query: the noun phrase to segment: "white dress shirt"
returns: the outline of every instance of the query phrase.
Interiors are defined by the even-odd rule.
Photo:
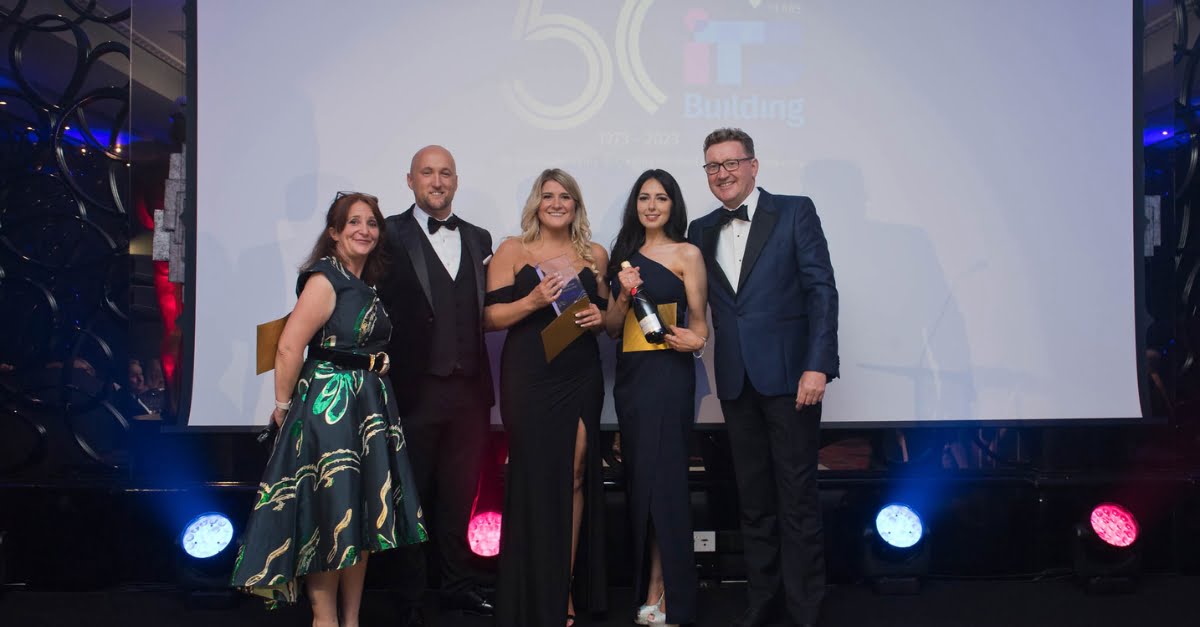
[[[719,265],[726,275],[735,293],[738,289],[742,263],[752,222],[733,219],[721,229],[716,248],[716,257]],[[760,191],[756,186],[743,203],[747,206],[747,211],[752,221],[760,196]],[[727,211],[735,211],[738,207],[722,207]]]
[[[435,219],[418,205],[412,215],[418,224],[420,232],[428,239],[435,252],[452,279],[456,278],[460,265],[462,247],[460,229],[439,228],[436,233],[430,234],[428,230],[428,219]]]

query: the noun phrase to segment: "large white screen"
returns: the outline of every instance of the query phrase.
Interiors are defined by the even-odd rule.
[[[701,169],[703,137],[716,126],[741,126],[756,139],[761,186],[775,193],[809,195],[823,218],[841,296],[840,337],[842,376],[827,390],[825,422],[1113,418],[1140,416],[1136,361],[1133,232],[1133,8],[1126,2],[1083,0],[792,0],[628,0],[623,2],[396,0],[340,2],[281,0],[204,0],[197,7],[197,218],[195,354],[189,425],[264,424],[272,405],[271,376],[254,376],[255,324],[282,316],[294,303],[295,272],[322,227],[323,213],[337,190],[361,190],[380,196],[385,214],[401,212],[413,201],[404,179],[412,153],[430,142],[447,146],[457,158],[460,184],[454,210],[499,238],[517,233],[519,212],[533,178],[545,167],[564,167],[579,179],[598,243],[610,246],[630,184],[648,166],[668,169],[680,180],[693,219],[716,207]],[[721,421],[708,360],[699,371],[700,421]],[[495,364],[503,335],[488,336]],[[612,347],[605,338],[610,380]],[[614,421],[609,396],[605,420]]]

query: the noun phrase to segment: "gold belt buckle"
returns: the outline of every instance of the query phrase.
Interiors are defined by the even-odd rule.
[[[370,354],[370,361],[369,370],[377,372],[382,369],[383,365],[386,361],[387,356],[386,353],[381,351],[381,352]],[[380,368],[376,370],[376,363],[379,363]]]

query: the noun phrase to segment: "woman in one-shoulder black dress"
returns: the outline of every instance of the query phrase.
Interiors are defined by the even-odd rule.
[[[696,621],[697,575],[695,569],[688,480],[688,444],[695,413],[695,352],[702,351],[706,343],[706,274],[700,250],[683,240],[687,223],[686,208],[676,180],[663,170],[651,170],[642,174],[631,189],[610,265],[613,295],[606,316],[606,328],[619,341],[614,398],[620,428],[633,536],[635,598],[646,599],[635,615],[635,623],[646,625],[676,625]],[[663,344],[648,343],[630,310],[630,288],[642,290],[660,306],[674,305],[675,318],[662,320],[669,332]],[[632,267],[619,269],[626,260]]]
[[[604,388],[595,333],[603,328],[602,307],[607,304],[607,287],[597,275],[608,264],[604,249],[590,242],[586,216],[576,182],[560,170],[545,170],[535,183],[522,216],[523,235],[503,241],[490,264],[484,322],[488,330],[508,329],[501,359],[500,398],[502,417],[510,441],[496,595],[496,627],[560,627],[573,624],[576,601],[593,612],[606,606],[603,546],[603,500],[598,435]],[[547,364],[541,331],[557,317],[550,303],[559,295],[564,279],[554,275],[540,278],[536,265],[559,255],[571,260],[591,303],[575,321],[584,331]]]

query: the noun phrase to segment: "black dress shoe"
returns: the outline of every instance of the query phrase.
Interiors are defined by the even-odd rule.
[[[423,614],[418,606],[406,610],[401,613],[401,618],[399,623],[399,627],[426,627],[427,623],[425,622]]]
[[[732,627],[767,627],[773,625],[773,606],[750,607],[733,623]]]
[[[445,596],[442,600],[442,605],[445,609],[483,616],[490,616],[494,614],[494,608],[492,603],[482,592],[472,589],[467,589]]]

